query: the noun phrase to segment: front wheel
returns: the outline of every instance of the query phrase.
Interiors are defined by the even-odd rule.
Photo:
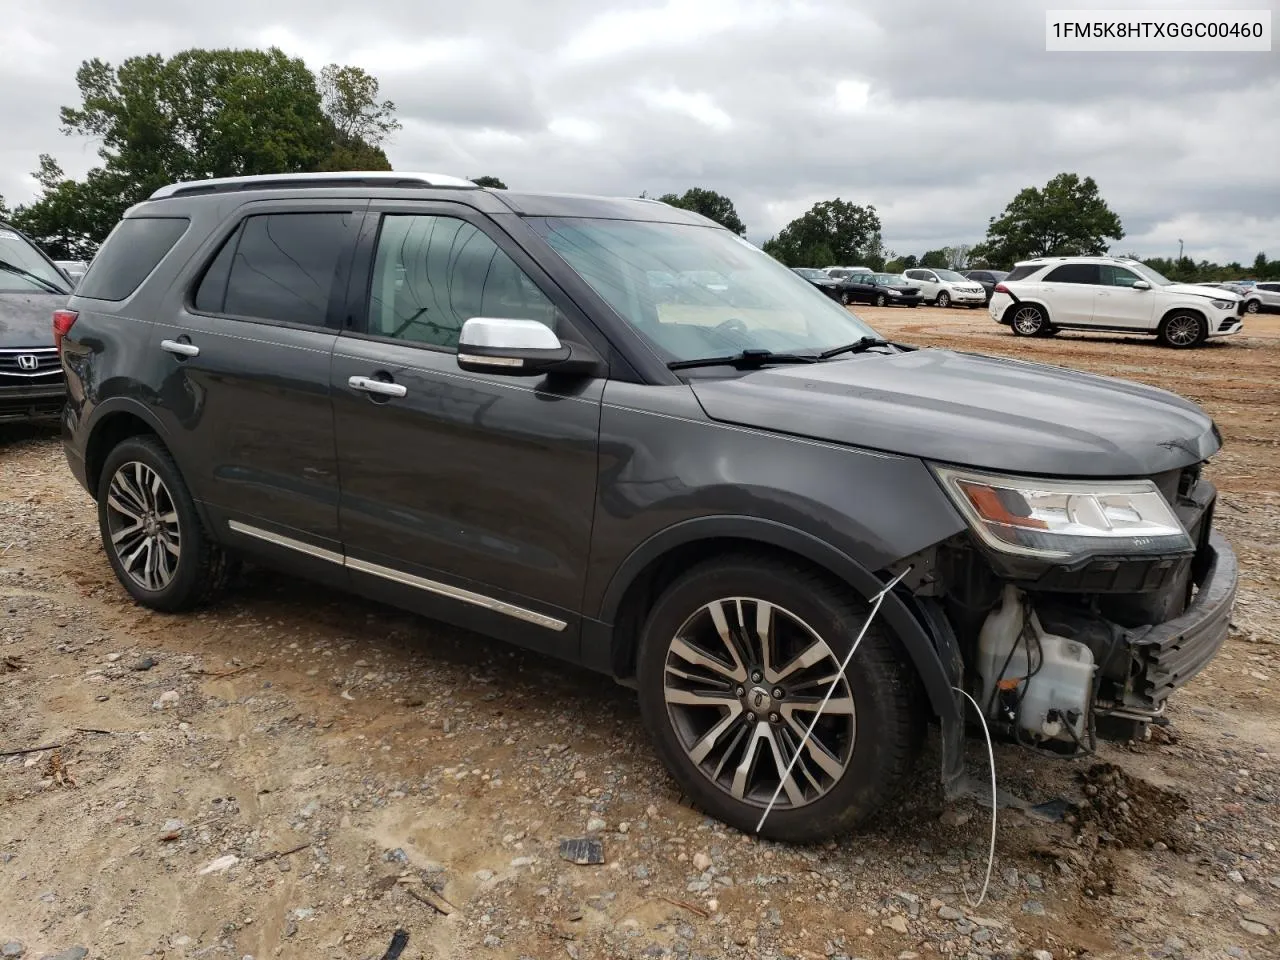
[[[1193,313],[1184,311],[1170,314],[1162,320],[1157,332],[1157,336],[1161,343],[1172,348],[1183,349],[1194,347],[1203,343],[1207,336],[1207,328],[1203,318]]]
[[[951,299],[949,295],[946,291],[940,291],[937,295],[935,301],[937,307],[942,308],[950,307]]]
[[[1248,300],[1245,305],[1245,312],[1252,315],[1255,315],[1259,313],[1261,308],[1260,302],[1256,300]]]
[[[1034,304],[1018,304],[1009,323],[1015,335],[1027,337],[1042,336],[1048,328],[1048,322],[1043,310]]]
[[[179,470],[165,447],[156,438],[143,436],[126,439],[108,454],[98,483],[98,514],[101,537],[108,560],[121,584],[142,605],[168,613],[186,610],[213,599],[225,588],[233,569],[227,554],[208,536]]]
[[[882,619],[873,622],[821,715],[816,712],[866,618],[869,607],[828,577],[787,562],[746,554],[709,561],[689,571],[664,592],[650,612],[641,635],[637,673],[642,719],[660,757],[690,798],[702,809],[741,831],[753,833],[776,791],[779,795],[760,832],[766,838],[797,842],[816,841],[850,829],[888,802],[913,764],[922,740],[924,719],[918,700],[918,682],[901,658]],[[788,774],[787,769],[816,715],[813,731]]]
[[[882,293],[875,295],[874,304],[878,307],[886,307],[888,302],[886,295]]]

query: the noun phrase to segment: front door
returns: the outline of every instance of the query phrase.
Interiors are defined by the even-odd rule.
[[[1044,278],[1039,285],[1041,295],[1049,310],[1051,324],[1078,326],[1089,326],[1093,324],[1094,304],[1099,282],[1099,268],[1097,264],[1087,263],[1067,263],[1053,269]]]
[[[1100,268],[1100,282],[1094,301],[1093,326],[1141,330],[1154,330],[1158,322],[1151,288],[1139,289],[1133,287],[1141,278],[1133,271],[1119,265],[1103,264]]]
[[[174,320],[153,324],[150,346],[165,371],[156,405],[167,429],[167,438],[195,499],[203,504],[219,539],[284,560],[309,575],[345,583],[338,526],[338,477],[329,386],[329,371],[364,201],[299,201],[252,204],[237,222],[226,225],[190,284],[175,285],[163,315]]]
[[[361,327],[339,338],[331,379],[342,486],[339,518],[352,580],[366,593],[557,655],[576,657],[578,624],[593,519],[602,380],[514,377],[463,372],[457,365],[456,350],[461,324],[475,316],[532,319],[551,325],[563,341],[574,339],[573,307],[510,238],[467,208],[444,203],[380,206],[374,202],[359,260],[368,277],[352,291],[366,319]]]

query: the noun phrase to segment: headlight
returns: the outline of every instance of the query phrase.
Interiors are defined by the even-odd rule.
[[[1215,300],[1211,301],[1213,306],[1221,310],[1235,310],[1238,305],[1236,301]]]
[[[901,295],[900,291],[890,288],[886,288],[885,292],[891,296],[897,296]]]
[[[981,540],[996,551],[1068,562],[1097,554],[1174,553],[1194,550],[1194,543],[1152,481],[1052,480],[997,475],[933,466],[944,488]]]

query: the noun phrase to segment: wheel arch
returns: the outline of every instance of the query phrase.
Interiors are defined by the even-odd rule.
[[[663,589],[692,565],[715,556],[745,549],[794,560],[819,569],[869,600],[883,589],[883,581],[852,558],[815,536],[778,522],[743,516],[689,519],[664,529],[636,547],[615,572],[601,599],[596,621],[609,625],[608,670],[621,681],[634,677],[640,630],[646,612]],[[934,713],[945,720],[955,720],[959,715],[951,682],[929,630],[904,599],[892,593],[885,597],[880,611],[902,645],[923,686]]]
[[[1043,314],[1047,323],[1051,321],[1051,312],[1042,299],[1020,297],[1011,301],[1005,308],[1001,316],[1001,323],[1012,325],[1013,315],[1017,308],[1029,305],[1038,308]]]
[[[142,435],[153,435],[169,450],[164,429],[157,418],[143,405],[126,398],[115,398],[100,405],[95,412],[88,431],[84,449],[85,477],[90,494],[96,497],[102,467],[111,450],[126,438]]]
[[[1168,308],[1161,313],[1158,324],[1162,324],[1171,317],[1178,314],[1190,314],[1199,318],[1206,326],[1206,333],[1209,329],[1209,318],[1206,312],[1202,308],[1195,304],[1177,304]]]

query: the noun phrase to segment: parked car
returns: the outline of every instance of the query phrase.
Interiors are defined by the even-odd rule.
[[[841,283],[820,269],[798,267],[791,270],[816,287],[826,295],[837,300],[841,299]]]
[[[983,305],[986,301],[986,295],[981,285],[952,270],[946,269],[914,268],[904,271],[904,278],[920,288],[923,298],[939,307],[945,308],[954,304],[961,304],[972,307]]]
[[[1008,272],[1004,271],[983,269],[967,271],[964,275],[966,279],[978,283],[983,289],[988,305],[996,285],[1008,276]]]
[[[65,393],[65,382],[54,345],[54,336],[50,327],[50,315],[66,302],[72,288],[67,278],[31,240],[7,222],[0,221],[0,422],[54,420],[62,409]]]
[[[1243,308],[1245,313],[1254,314],[1265,311],[1273,311],[1280,310],[1280,283],[1271,281],[1255,282],[1249,287],[1238,288],[1243,301]]]
[[[1066,329],[1152,334],[1167,346],[1182,348],[1198,346],[1207,339],[1237,334],[1243,327],[1244,304],[1238,293],[1172,282],[1139,261],[1125,258],[1097,257],[1056,257],[1022,261],[996,289],[989,308],[991,317],[1021,336],[1047,336]]]
[[[916,307],[923,301],[919,288],[911,285],[899,274],[863,272],[852,274],[840,283],[841,303],[863,302],[877,306],[898,305]]]
[[[83,261],[57,260],[53,263],[71,280],[73,286],[79,282],[87,272],[89,264]]]
[[[162,612],[187,611],[221,592],[240,556],[579,663],[634,687],[657,753],[700,808],[743,830],[758,831],[770,839],[811,840],[849,829],[896,796],[914,763],[931,716],[940,722],[945,795],[964,793],[965,695],[972,696],[996,732],[1053,753],[1091,750],[1097,721],[1144,722],[1217,653],[1227,634],[1237,582],[1235,554],[1213,526],[1215,490],[1201,469],[1222,443],[1212,419],[1194,403],[1143,385],[1006,359],[895,344],[738,236],[694,212],[643,201],[481,190],[461,178],[399,172],[252,177],[169,185],[129,210],[54,326],[69,384],[63,434],[69,469],[94,499],[106,558],[135,601]],[[692,286],[693,301],[670,306],[645,274],[709,272],[731,287]]]
[[[844,279],[856,273],[862,273],[871,272],[870,267],[860,266],[843,267],[839,266],[830,266],[822,269],[829,276],[838,279]]]

